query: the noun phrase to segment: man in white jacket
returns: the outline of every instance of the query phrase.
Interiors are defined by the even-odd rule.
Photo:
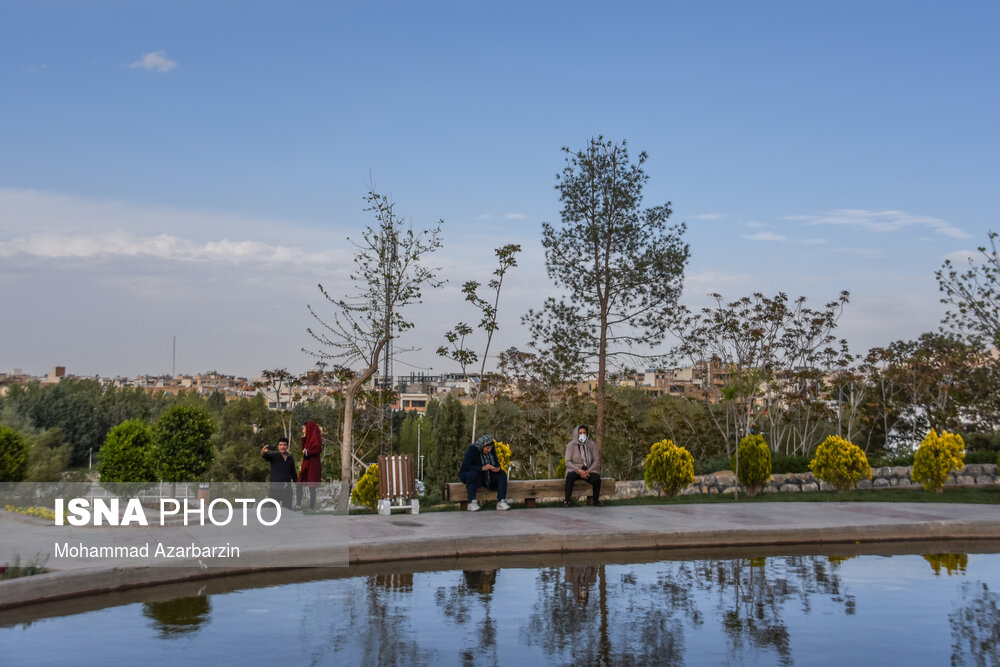
[[[599,497],[601,484],[600,471],[600,462],[596,444],[589,436],[589,428],[585,425],[578,425],[574,432],[574,439],[568,443],[565,456],[566,472],[566,481],[564,507],[572,506],[571,500],[574,484],[580,478],[593,486],[594,506],[602,506]]]

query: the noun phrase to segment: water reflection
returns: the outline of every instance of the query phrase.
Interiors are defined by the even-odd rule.
[[[153,620],[153,625],[161,639],[177,638],[198,631],[209,618],[211,610],[211,604],[207,596],[195,596],[178,598],[166,601],[143,603],[142,615]]]
[[[923,558],[929,562],[935,574],[940,575],[943,569],[950,576],[954,574],[965,574],[967,569],[968,561],[968,555],[957,553],[937,553],[933,554],[924,554]]]
[[[990,590],[987,584],[978,581],[963,583],[961,587],[962,604],[949,616],[952,638],[952,665],[975,665],[981,667],[1000,665],[1000,595]]]
[[[152,663],[209,662],[215,659],[252,661],[267,653],[267,636],[289,636],[293,661],[308,664],[427,664],[497,665],[514,661],[529,664],[768,664],[825,663],[908,662],[915,664],[1000,665],[1000,560],[1000,556],[941,552],[900,556],[779,556],[613,563],[568,556],[566,564],[528,568],[482,560],[482,566],[436,572],[378,572],[364,576],[297,583],[211,595],[189,595],[164,602],[146,602],[19,626],[15,635],[0,627],[0,640],[6,658],[24,656],[43,636],[66,636],[52,662],[68,662],[78,653],[114,663],[111,647],[155,656]],[[72,637],[102,636],[83,653]],[[851,639],[831,642],[830,636]]]

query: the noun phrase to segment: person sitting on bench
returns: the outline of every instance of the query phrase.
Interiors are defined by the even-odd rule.
[[[478,511],[480,507],[477,498],[477,491],[481,487],[497,491],[497,510],[508,510],[509,506],[505,499],[507,488],[507,475],[501,468],[495,451],[494,440],[491,435],[483,435],[469,446],[462,463],[459,475],[460,480],[466,485],[468,494],[468,511]]]
[[[574,432],[574,439],[568,443],[565,454],[566,480],[564,506],[568,507],[572,504],[571,500],[574,484],[579,479],[586,481],[593,487],[594,506],[602,506],[599,498],[601,485],[599,456],[595,442],[589,438],[589,428],[585,425],[579,425]]]

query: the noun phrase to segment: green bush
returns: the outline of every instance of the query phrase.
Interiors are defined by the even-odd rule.
[[[997,455],[1000,453],[988,450],[979,450],[969,451],[967,448],[964,460],[966,465],[971,464],[987,464],[996,463],[1000,456]]]
[[[23,480],[27,470],[28,462],[29,446],[25,439],[16,431],[4,426],[0,426],[0,482],[17,482]]]
[[[818,446],[814,457],[809,465],[809,469],[816,478],[826,482],[841,492],[851,489],[860,479],[872,479],[871,468],[863,451],[852,443],[836,435],[831,435]]]
[[[903,452],[890,455],[883,455],[870,459],[870,464],[872,468],[891,467],[903,467],[912,466],[914,462],[914,454],[911,452]]]
[[[966,452],[968,454],[974,451],[981,451],[1000,452],[1000,432],[972,432],[963,436]]]
[[[811,462],[812,458],[806,455],[784,455],[772,452],[771,467],[772,474],[798,473],[804,473],[810,470],[809,466]]]
[[[736,471],[737,478],[744,487],[748,495],[753,496],[758,494],[768,482],[771,476],[771,452],[763,436],[759,434],[751,434],[740,440],[738,447],[738,470],[737,466],[737,456],[733,457],[730,462],[731,469]]]
[[[153,432],[151,427],[140,419],[130,419],[110,429],[104,445],[101,449],[98,470],[102,482],[149,482],[156,481],[156,475],[149,457],[153,440]]]
[[[168,482],[184,482],[197,480],[212,464],[214,457],[214,448],[209,440],[214,430],[214,423],[206,410],[200,407],[187,405],[177,405],[164,412],[157,421],[153,429],[153,444],[150,454],[150,460],[158,478]]]
[[[939,436],[933,428],[921,443],[914,457],[912,479],[923,484],[925,490],[941,492],[950,472],[961,469],[964,465],[964,443],[961,436],[943,431]]]
[[[377,504],[378,496],[378,474],[379,468],[378,464],[370,464],[366,471],[358,481],[351,493],[351,502],[357,505],[363,505],[375,509]]]
[[[566,475],[566,468],[565,457],[560,459],[560,460],[558,465],[556,469],[556,478],[564,478]]]
[[[647,486],[652,489],[658,486],[667,496],[674,496],[686,487],[695,481],[693,457],[687,449],[675,445],[670,439],[654,443],[644,461],[644,479]]]
[[[730,458],[724,455],[722,455],[695,462],[695,475],[705,475],[724,470],[728,470],[730,466]]]

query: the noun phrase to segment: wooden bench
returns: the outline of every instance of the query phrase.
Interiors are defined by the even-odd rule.
[[[507,499],[523,501],[528,508],[534,508],[538,499],[563,499],[565,491],[565,479],[543,479],[539,480],[513,480],[508,482]],[[447,502],[459,502],[462,510],[467,509],[468,502],[466,484],[459,482],[443,484],[443,499]],[[572,497],[577,498],[585,495],[589,505],[593,505],[593,488],[588,482],[577,480],[573,489]],[[615,493],[615,479],[601,478],[601,496],[608,497]],[[480,488],[477,493],[477,501],[496,500],[496,491]]]

